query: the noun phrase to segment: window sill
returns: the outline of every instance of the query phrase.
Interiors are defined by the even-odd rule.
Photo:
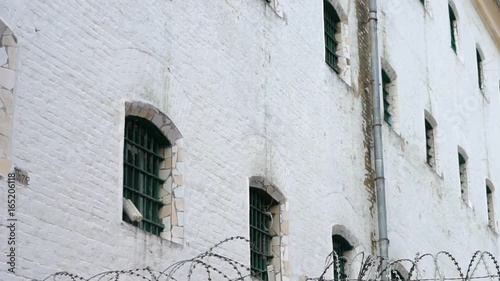
[[[326,62],[325,63],[325,64],[329,70],[332,75],[338,78],[338,79],[342,84],[346,86],[346,89],[349,91],[352,87],[350,83],[342,78],[341,73],[342,70],[338,68],[335,68]]]
[[[479,92],[486,101],[488,103],[490,103],[490,99],[485,90],[486,89],[482,89],[478,88],[478,90]]]
[[[444,180],[443,174],[439,172],[438,171],[436,167],[433,167],[426,162],[428,161],[425,161],[424,164],[425,167],[426,165],[426,169],[430,171],[435,176],[442,181]]]
[[[461,53],[457,48],[456,52],[450,45],[449,48],[453,55],[456,59],[461,65],[464,65],[464,60],[461,55]]]
[[[152,233],[148,232],[122,220],[120,223],[122,227],[128,233],[126,234],[130,233],[132,237],[136,238],[136,240],[145,240],[152,241],[156,240],[157,241],[161,244],[166,243],[170,245],[170,246],[177,247],[181,250],[183,248],[183,244],[161,236],[162,235],[156,235]]]
[[[262,0],[266,6],[267,4],[279,18],[284,19],[285,19],[285,15],[283,11],[283,7],[278,1],[274,0]]]
[[[494,229],[491,225],[487,225],[488,232],[489,232],[495,236],[496,237],[500,236],[499,235],[495,228]]]
[[[402,135],[401,135],[399,131],[397,131],[394,124],[393,125],[389,125],[385,120],[382,120],[382,127],[386,127],[388,132],[396,137],[402,142],[406,141],[405,140]]]
[[[473,212],[475,212],[475,211],[470,201],[464,201],[460,196],[460,201],[462,206],[467,210],[469,210]]]

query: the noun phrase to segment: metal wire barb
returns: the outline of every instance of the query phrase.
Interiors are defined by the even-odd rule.
[[[386,268],[381,268],[383,258],[376,256],[366,255],[362,252],[351,258],[340,256],[333,250],[326,258],[318,277],[311,277],[305,276],[305,281],[376,281],[381,280],[384,274],[390,281],[443,281],[496,280],[500,281],[500,266],[494,255],[487,251],[477,251],[472,255],[464,273],[457,258],[447,251],[441,251],[434,255],[429,253],[421,254],[417,253],[413,259],[400,259],[388,262]],[[174,263],[160,271],[148,267],[124,270],[114,270],[99,273],[90,277],[85,277],[65,271],[52,274],[42,279],[33,279],[33,281],[152,281],[187,281],[216,280],[230,281],[245,280],[257,280],[257,272],[252,272],[249,265],[217,252],[223,248],[225,252],[230,253],[234,246],[228,243],[247,243],[253,250],[258,248],[243,236],[234,236],[223,240],[217,243],[204,252],[190,259],[182,260]],[[344,266],[340,266],[342,259]]]

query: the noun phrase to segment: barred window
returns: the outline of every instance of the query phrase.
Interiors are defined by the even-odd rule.
[[[434,129],[430,122],[426,119],[425,122],[426,143],[426,161],[428,165],[434,168],[435,166],[435,148],[434,133]]]
[[[338,57],[336,53],[338,44],[338,42],[335,37],[338,32],[339,27],[340,19],[335,9],[332,5],[328,0],[324,0],[324,25],[325,47],[325,60],[328,65],[334,69],[337,73],[339,72],[338,61]]]
[[[492,228],[494,228],[495,224],[494,214],[493,191],[493,187],[486,183],[487,206],[488,220],[488,225]]]
[[[390,98],[389,85],[391,82],[391,80],[386,71],[382,69],[382,81],[383,101],[384,117],[384,121],[390,126],[392,127],[394,123],[393,120],[391,104]]]
[[[346,239],[339,235],[333,235],[332,238],[333,246],[333,250],[337,255],[339,259],[339,265],[338,267],[335,255],[333,255],[334,263],[333,262],[334,274],[334,281],[346,281],[347,277],[345,265],[346,265],[346,258],[345,256],[347,252],[353,249],[353,248],[350,244]]]
[[[478,81],[478,85],[480,90],[483,90],[484,81],[483,66],[482,58],[480,53],[478,49],[476,49],[477,68],[477,72],[478,78],[477,76]]]
[[[266,192],[260,189],[251,187],[250,190],[250,227],[251,257],[251,268],[253,275],[261,280],[266,281],[268,280],[267,267],[270,264],[273,257],[272,248],[272,240],[273,234],[271,229],[273,215],[271,212],[271,207],[278,205],[279,203],[275,200]]]
[[[401,273],[397,270],[391,270],[391,281],[405,281],[405,279]]]
[[[457,51],[456,38],[458,34],[457,25],[457,19],[454,11],[450,4],[449,6],[448,4],[449,12],[450,29],[451,41],[451,47],[456,54]]]
[[[461,199],[467,202],[468,200],[468,194],[467,175],[467,163],[465,157],[460,153],[458,153],[459,168],[459,172],[461,189]]]
[[[124,157],[123,195],[125,199],[130,199],[142,215],[143,219],[139,222],[131,221],[127,215],[123,214],[123,220],[132,224],[148,232],[158,235],[162,232],[165,226],[161,222],[159,215],[159,210],[164,204],[159,197],[159,188],[165,181],[158,176],[160,164],[164,159],[161,152],[165,147],[169,147],[170,143],[157,127],[147,120],[139,117],[131,116],[126,117],[125,134]]]

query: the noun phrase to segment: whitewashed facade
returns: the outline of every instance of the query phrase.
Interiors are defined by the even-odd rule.
[[[342,234],[354,247],[350,256],[360,253],[377,254],[375,191],[372,181],[370,83],[366,1],[331,0],[341,20],[339,38],[340,74],[333,71],[325,62],[322,1],[263,0],[185,1],[2,1],[0,8],[2,39],[0,78],[0,187],[0,280],[38,280],[58,271],[70,271],[86,277],[108,270],[150,267],[160,270],[176,261],[191,257],[230,236],[249,236],[249,185],[261,183],[281,196],[278,279],[285,281],[321,275],[325,258],[332,250],[332,234]],[[476,250],[487,250],[499,256],[498,240],[500,212],[500,57],[499,8],[494,0],[419,1],[381,0],[379,4],[379,46],[382,66],[392,80],[389,92],[394,124],[391,129],[385,122],[383,134],[390,247],[390,259],[413,258],[415,253],[450,251],[465,265]],[[175,136],[175,163],[166,168],[174,186],[167,234],[155,236],[122,221],[124,126],[131,102],[153,110]],[[16,274],[8,273],[8,203],[8,173],[17,168],[28,173],[29,186],[16,182]],[[434,126],[434,168],[426,163],[425,118]],[[467,157],[467,199],[462,201],[458,157],[459,152]],[[457,16],[457,52],[450,47],[449,4]],[[231,247],[233,257],[249,265],[249,245],[238,242]],[[489,225],[487,205],[486,182],[491,186],[495,221]],[[483,90],[478,87],[476,48],[482,54]],[[145,116],[150,113],[136,111],[134,115]]]

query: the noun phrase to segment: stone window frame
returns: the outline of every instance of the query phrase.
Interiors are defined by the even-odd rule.
[[[338,236],[342,238],[350,244],[352,248],[350,250],[346,251],[347,255],[344,255],[346,258],[351,259],[356,255],[356,250],[360,245],[359,241],[358,240],[354,234],[344,225],[340,224],[334,224],[332,227],[331,237]],[[349,277],[351,272],[350,273],[351,267],[352,266],[349,261],[347,264],[346,262],[347,268],[345,268],[345,272],[347,272],[347,277]],[[331,274],[333,274],[335,270],[331,270]],[[337,277],[331,276],[335,278],[332,279],[334,279]],[[334,264],[332,267],[334,268]]]
[[[431,0],[420,0],[421,3],[424,9],[424,12],[427,12],[432,18],[432,12],[430,2]],[[421,2],[423,1],[423,3]]]
[[[486,83],[484,67],[485,56],[483,51],[479,44],[476,44],[476,66],[478,83],[478,87],[481,93],[484,95],[485,91],[485,83]]]
[[[448,5],[447,7],[448,13],[448,17],[450,21],[449,23],[450,27],[453,27],[453,33],[455,41],[455,50],[453,50],[452,46],[450,46],[454,52],[460,59],[461,60],[460,34],[459,21],[459,16],[455,3],[452,1],[448,1]],[[454,19],[455,20],[451,21],[451,16],[450,11],[453,12]],[[451,35],[450,34],[450,44],[452,41]],[[447,32],[451,34],[451,32],[451,30]]]
[[[457,154],[459,158],[458,166],[459,172],[459,180],[461,191],[461,198],[465,204],[466,203],[469,207],[469,195],[468,172],[469,158],[467,154],[463,148],[459,146],[458,146],[457,150]],[[460,164],[460,156],[464,159],[464,163]]]
[[[387,86],[387,90],[389,93],[388,99],[390,106],[388,110],[392,117],[393,122],[392,126],[388,126],[399,134],[400,128],[399,100],[398,92],[397,79],[397,74],[395,70],[391,65],[385,58],[381,57],[380,59],[381,63],[381,71],[380,76],[382,80],[382,71],[386,73],[390,80]],[[380,105],[382,109],[384,109],[383,98],[382,96],[380,99]],[[383,87],[383,83],[381,82],[379,87]],[[379,92],[383,95],[383,90]]]
[[[250,188],[255,188],[263,190],[275,200],[279,205],[272,206],[270,210],[273,215],[273,224],[271,228],[274,232],[280,234],[272,238],[272,249],[273,257],[271,263],[275,276],[274,275],[276,281],[280,281],[290,277],[290,270],[288,253],[289,251],[288,240],[289,231],[288,208],[288,204],[284,195],[277,187],[264,177],[260,176],[253,176],[249,178],[248,192],[250,192]]]
[[[12,31],[4,22],[0,20],[0,52],[5,52],[0,55],[0,128],[0,178],[6,178],[11,168],[11,159],[12,133],[14,106],[14,94],[16,86],[17,58],[17,53],[18,45],[16,37]]]
[[[437,123],[434,117],[426,110],[424,110],[424,121],[430,125],[430,133],[425,123],[425,135],[426,143],[425,141],[426,146],[430,146],[430,152],[426,149],[426,162],[433,170],[437,171],[438,164],[437,161],[438,152],[437,149]],[[431,161],[429,164],[429,152],[431,155]]]
[[[329,2],[337,13],[339,20],[337,31],[335,37],[337,44],[335,53],[337,57],[337,63],[335,72],[338,73],[339,77],[348,85],[351,86],[352,73],[351,68],[351,55],[350,46],[349,29],[349,25],[348,16],[340,0],[323,0]]]
[[[486,203],[488,218],[488,226],[493,230],[497,229],[496,228],[494,201],[495,188],[493,184],[489,179],[485,179],[485,183],[486,199],[487,199]]]
[[[397,281],[403,281],[408,280],[409,271],[398,261],[394,261],[390,263],[389,262],[388,268],[389,270],[388,274],[391,278],[388,280]],[[399,280],[391,277],[396,273],[399,274],[401,276],[401,280]]]
[[[266,4],[270,6],[277,16],[283,19],[285,16],[283,6],[284,6],[282,2],[285,0],[263,0]]]
[[[172,145],[161,149],[160,153],[165,159],[160,165],[159,177],[165,181],[160,188],[158,193],[160,198],[165,204],[159,211],[159,218],[165,226],[164,230],[160,233],[160,237],[175,243],[183,245],[184,241],[184,185],[183,166],[184,158],[183,137],[179,130],[168,116],[152,105],[138,101],[125,102],[125,117],[132,116],[140,117],[148,120],[160,130]]]

